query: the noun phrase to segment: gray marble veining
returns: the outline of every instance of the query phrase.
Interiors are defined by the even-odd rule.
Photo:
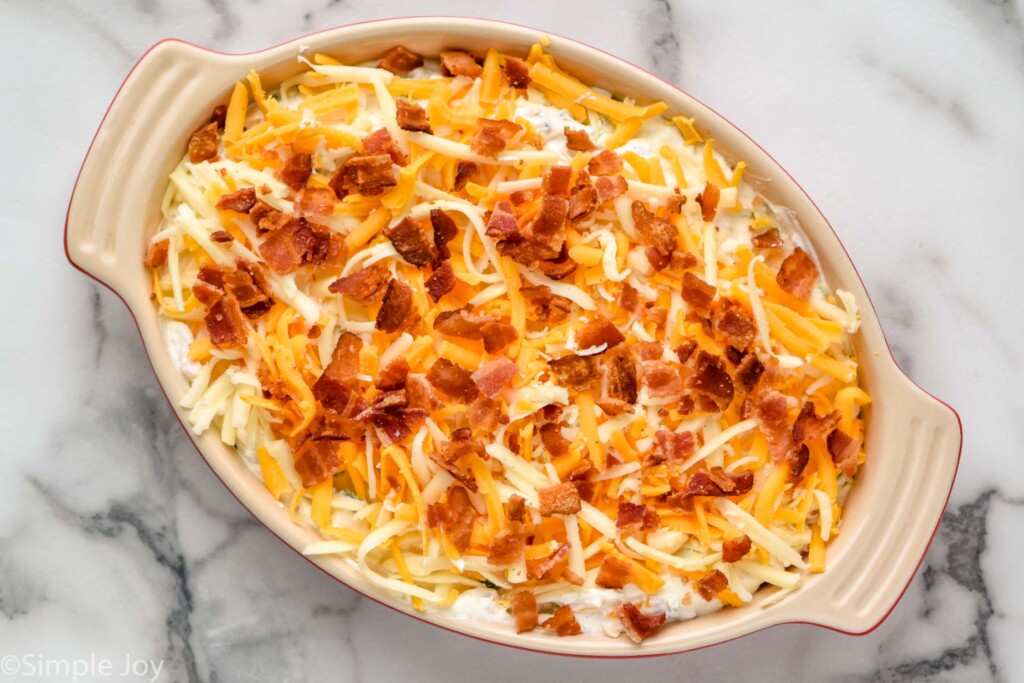
[[[809,4],[788,0],[764,6],[655,0],[602,6],[580,0],[517,3],[297,0],[287,3],[224,0],[0,3],[6,99],[13,114],[0,129],[0,141],[10,160],[0,190],[6,248],[0,251],[0,313],[9,326],[0,347],[4,473],[0,485],[0,655],[164,661],[157,681],[295,681],[664,680],[1011,681],[1024,679],[1024,600],[1016,586],[1024,510],[1021,339],[1024,323],[1018,283],[1024,238],[1014,201],[1024,184],[1024,27],[1019,2]],[[959,409],[965,426],[963,461],[951,504],[922,569],[891,616],[874,632],[859,639],[803,625],[780,626],[725,645],[676,657],[633,662],[598,662],[542,657],[479,643],[412,621],[353,594],[313,569],[254,522],[213,476],[188,442],[153,379],[132,321],[119,300],[68,267],[59,248],[64,207],[81,159],[107,104],[132,63],[154,42],[169,35],[226,51],[251,51],[320,28],[377,17],[428,13],[483,15],[544,28],[602,47],[677,83],[733,120],[779,159],[821,205],[860,268],[899,361],[915,380]]]

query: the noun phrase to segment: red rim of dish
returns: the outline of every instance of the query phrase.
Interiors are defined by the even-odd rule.
[[[639,659],[668,656],[692,652],[727,643],[780,625],[805,624],[852,636],[868,635],[878,628],[898,606],[920,568],[934,540],[948,505],[959,467],[963,445],[963,426],[959,413],[950,405],[918,385],[900,366],[893,353],[883,330],[881,331],[887,350],[896,367],[905,378],[926,395],[949,410],[956,417],[960,439],[953,476],[936,525],[908,581],[892,605],[876,624],[863,631],[851,631],[810,621],[796,620],[773,624],[730,638],[705,645],[669,652],[603,655],[558,652],[493,640],[454,629],[400,609],[352,586],[314,562],[268,527],[236,494],[212,467],[181,418],[161,382],[157,383],[175,417],[209,469],[236,501],[270,533],[294,553],[325,575],[360,595],[400,614],[445,631],[486,643],[533,653],[584,659]],[[682,88],[641,67],[599,48],[556,33],[519,24],[487,18],[437,15],[411,15],[403,17],[376,19],[339,25],[302,35],[261,50],[244,53],[228,53],[200,46],[175,38],[166,38],[154,44],[139,58],[125,77],[107,108],[87,151],[72,190],[73,199],[84,164],[113,104],[131,75],[153,50],[165,43],[179,43],[210,53],[233,56],[253,55],[310,37],[342,28],[410,19],[465,19],[538,31],[594,50],[645,73],[704,106],[748,140],[777,165],[808,200],[832,232],[854,270],[874,310],[874,305],[853,260],[826,216],[795,178],[768,152],[729,119]],[[71,200],[65,220],[64,249],[66,258],[73,267],[115,294],[127,308],[145,348],[145,341],[134,312],[119,292],[75,263],[68,250],[68,224]],[[155,372],[147,347],[147,361]]]

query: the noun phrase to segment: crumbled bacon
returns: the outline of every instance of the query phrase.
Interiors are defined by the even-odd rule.
[[[655,509],[651,506],[634,504],[630,502],[619,502],[616,520],[616,527],[621,530],[640,531],[649,531],[657,529],[660,524],[660,519]]]
[[[589,349],[606,344],[605,352],[625,341],[624,335],[615,325],[601,314],[597,314],[578,331],[576,335],[577,344],[580,349]]]
[[[744,351],[754,339],[756,333],[756,329],[753,319],[742,310],[739,306],[726,304],[718,308],[712,317],[712,324],[715,335],[724,343]]]
[[[505,149],[510,140],[523,130],[522,126],[511,121],[477,118],[477,131],[470,144],[471,150],[476,154],[492,158]]]
[[[226,270],[218,265],[205,264],[200,267],[197,275],[197,279],[220,289],[224,287],[224,277]]]
[[[518,206],[533,201],[538,195],[538,191],[533,189],[516,190],[509,194],[509,201],[514,206]]]
[[[216,106],[212,111],[209,121],[212,123],[216,123],[219,129],[223,129],[225,125],[226,121],[227,107],[222,104]]]
[[[784,259],[775,279],[781,288],[801,301],[806,301],[809,297],[819,273],[818,269],[811,257],[799,247],[796,247],[793,252]]]
[[[553,458],[565,455],[569,450],[570,442],[562,435],[560,426],[552,421],[541,425],[540,432],[541,441],[548,452]]]
[[[751,548],[751,541],[748,536],[744,535],[731,539],[723,540],[722,555],[722,561],[729,563],[737,562],[747,555]]]
[[[405,261],[419,268],[423,267],[432,262],[436,255],[436,250],[432,238],[415,222],[409,218],[405,218],[393,227],[385,229],[384,234],[392,244]]]
[[[596,378],[597,368],[596,359],[592,356],[580,356],[572,354],[548,361],[548,366],[556,374],[559,384],[574,391],[583,391],[589,388]]]
[[[499,402],[484,395],[479,395],[467,406],[466,417],[474,433],[489,433],[498,427],[501,416]]]
[[[617,415],[636,403],[637,397],[637,381],[635,365],[627,352],[615,353],[605,360],[602,367],[601,394],[598,404],[607,414]]]
[[[654,435],[662,456],[672,463],[679,463],[697,451],[697,442],[695,433],[691,431],[674,432],[667,429],[659,429]]]
[[[424,109],[418,105],[405,98],[396,99],[397,113],[396,118],[398,126],[404,130],[418,132],[433,133],[430,124]]]
[[[567,126],[564,129],[564,134],[567,140],[566,145],[567,149],[574,151],[586,152],[594,150],[596,148],[585,129],[576,130],[572,129]]]
[[[440,56],[442,74],[446,76],[466,76],[470,78],[476,78],[483,73],[483,69],[476,61],[475,57],[471,54],[464,51],[453,50],[449,51],[441,51]]]
[[[515,563],[522,557],[526,543],[526,533],[521,522],[511,522],[499,532],[489,546],[487,560],[491,565],[505,565]]]
[[[670,222],[651,213],[642,201],[634,201],[631,206],[631,210],[636,229],[643,241],[651,245],[664,257],[669,257],[677,245],[678,231]]]
[[[677,249],[672,254],[670,260],[670,267],[675,270],[682,271],[696,267],[700,262],[696,255],[681,249]]]
[[[237,345],[245,342],[247,335],[244,315],[237,300],[230,296],[224,296],[215,302],[210,308],[205,318],[206,325],[212,342],[215,346]]]
[[[456,171],[453,183],[453,190],[457,191],[462,190],[472,177],[479,169],[478,165],[474,162],[468,161],[459,161],[456,167]]]
[[[671,256],[663,253],[653,246],[647,246],[644,252],[652,269],[656,271],[660,271],[668,267],[671,262]]]
[[[392,391],[405,387],[407,378],[410,368],[408,361],[403,357],[400,356],[391,362],[380,371],[374,382],[374,386],[381,391]]]
[[[330,292],[346,295],[362,301],[375,301],[382,297],[391,278],[391,272],[386,262],[381,261],[335,281],[328,288]]]
[[[437,251],[437,258],[444,260],[450,258],[450,252],[446,244],[457,236],[458,230],[454,220],[446,213],[440,209],[435,208],[430,210],[430,220],[433,231],[433,240],[435,248]]]
[[[834,410],[830,413],[819,417],[812,401],[807,401],[802,408],[793,426],[793,439],[796,444],[803,444],[811,440],[824,437],[832,431],[838,425],[840,414],[838,410]]]
[[[646,389],[648,397],[657,399],[674,397],[678,398],[683,392],[682,380],[676,366],[660,360],[641,360],[638,365],[638,382],[641,389]]]
[[[699,593],[704,600],[709,601],[713,599],[723,591],[727,589],[729,584],[725,575],[719,570],[715,569],[708,572],[697,582],[697,589]]]
[[[570,482],[564,482],[538,491],[539,509],[541,515],[546,517],[556,514],[575,514],[581,510],[581,500],[576,487]]]
[[[160,268],[166,263],[169,247],[169,240],[165,239],[155,242],[150,242],[147,247],[147,252],[144,258],[144,265],[152,269]]]
[[[295,204],[295,210],[298,215],[309,217],[328,217],[333,215],[334,205],[336,197],[332,189],[325,187],[304,187],[298,193]]]
[[[224,230],[218,230],[210,233],[210,240],[217,243],[227,243],[231,242],[235,239],[231,234]]]
[[[764,372],[765,368],[759,359],[753,352],[744,357],[738,366],[735,373],[735,378],[740,386],[744,388],[748,392],[753,390]]]
[[[686,340],[678,346],[675,350],[680,362],[684,364],[686,363],[698,346],[697,342],[693,340]]]
[[[447,500],[442,507],[442,511],[435,512],[435,517],[439,517],[439,526],[443,527],[452,543],[461,553],[469,549],[472,533],[473,522],[476,514],[465,489],[457,486],[449,490]],[[441,504],[433,504],[432,508]]]
[[[302,482],[303,487],[308,488],[313,487],[331,476],[340,468],[341,462],[335,443],[331,440],[314,440],[308,448],[300,451],[294,462],[294,467]]]
[[[788,414],[788,404],[787,397],[779,391],[769,390],[762,395],[758,401],[755,410],[755,415],[764,427],[772,430],[786,426]]]
[[[705,222],[710,222],[714,220],[719,202],[720,198],[720,191],[717,186],[709,182],[705,186],[702,192],[696,196],[696,200],[701,207],[702,217]]]
[[[211,122],[193,133],[188,144],[188,149],[189,159],[191,163],[197,163],[214,158],[217,154],[219,142],[218,129],[216,122]]]
[[[542,178],[542,193],[560,196],[567,196],[572,173],[572,167],[565,165],[553,165],[547,169]]]
[[[528,589],[520,589],[512,593],[510,597],[511,608],[517,634],[532,630],[538,625],[538,615],[536,598],[533,592]]]
[[[191,287],[194,296],[200,303],[207,307],[211,306],[219,300],[224,294],[222,289],[202,280],[197,280]]]
[[[409,285],[397,278],[393,278],[388,285],[380,308],[376,316],[375,327],[387,333],[392,333],[406,326],[419,317],[413,306],[412,289]],[[414,314],[411,318],[410,313]]]
[[[720,468],[713,468],[709,471],[696,472],[687,479],[681,495],[677,498],[670,497],[670,502],[678,503],[694,496],[720,497],[742,495],[750,491],[753,485],[753,473],[749,470],[745,470],[735,473],[727,473]]]
[[[569,605],[563,605],[556,610],[553,616],[543,622],[542,626],[547,629],[553,631],[559,636],[577,635],[581,633],[582,629],[575,617],[573,610]]]
[[[388,50],[378,64],[377,68],[385,69],[395,74],[404,74],[422,66],[424,62],[422,57],[402,46],[394,46]]]
[[[518,334],[513,326],[507,323],[499,322],[486,322],[480,328],[480,333],[483,339],[485,351],[490,354],[496,354],[518,339]]]
[[[830,433],[827,440],[828,450],[836,466],[849,476],[853,476],[856,471],[858,464],[860,445],[860,440],[852,437],[837,428]]]
[[[608,176],[616,174],[622,170],[623,164],[622,158],[612,150],[603,150],[595,155],[589,160],[587,170],[591,175],[600,176]]]
[[[628,189],[628,185],[626,179],[620,175],[609,175],[599,177],[594,181],[594,185],[597,197],[597,201],[601,204],[612,200],[625,193]]]
[[[304,250],[295,238],[296,230],[301,228],[299,222],[292,220],[285,226],[271,231],[256,249],[269,266],[276,272],[280,274],[287,274],[295,271],[302,262]]]
[[[765,230],[752,236],[751,241],[754,247],[758,249],[768,249],[782,246],[783,242],[778,229],[773,227]]]
[[[436,303],[446,294],[452,291],[456,285],[457,279],[454,274],[453,268],[450,262],[446,260],[436,267],[431,275],[424,281],[424,287],[432,300]]]
[[[507,512],[506,516],[509,521],[514,521],[523,522],[526,518],[526,502],[524,498],[516,494],[512,494],[507,501]]]
[[[520,290],[529,309],[529,315],[530,319],[548,323],[559,323],[566,320],[571,309],[571,302],[563,297],[553,294],[546,285],[523,287]]]
[[[446,359],[442,358],[436,361],[426,375],[427,380],[437,389],[458,402],[467,403],[473,400],[478,395],[478,389],[472,378],[471,373],[458,365]]]
[[[332,177],[329,184],[339,198],[343,198],[351,193],[358,193],[367,196],[378,195],[397,184],[398,179],[394,169],[392,157],[388,154],[353,156],[341,166]]]
[[[692,273],[688,272],[683,275],[681,293],[683,299],[698,317],[706,318],[711,315],[711,303],[716,293],[716,288],[706,282]]]
[[[238,269],[232,269],[225,272],[223,278],[223,287],[226,294],[234,297],[242,309],[264,302],[268,297],[260,289],[246,271]]]
[[[465,308],[442,312],[436,316],[433,325],[435,330],[445,336],[469,339],[482,339],[482,326],[489,323],[499,322],[499,319],[493,316],[479,315],[471,315],[469,305]]]
[[[529,76],[529,66],[523,60],[510,56],[505,56],[503,66],[502,64],[503,72],[511,87],[518,89],[525,88],[529,86],[531,80]]]
[[[260,234],[273,231],[281,228],[291,223],[294,219],[293,217],[275,209],[261,200],[258,200],[249,213],[250,220],[256,225]]]
[[[406,378],[406,389],[408,404],[410,408],[418,408],[430,411],[435,410],[443,404],[434,390],[433,386],[426,378],[424,374],[409,374]]]
[[[394,163],[403,166],[407,165],[408,159],[404,153],[400,150],[387,128],[380,128],[367,135],[362,138],[363,154],[369,156],[388,155]]]
[[[252,187],[245,187],[235,192],[222,195],[217,201],[216,208],[223,210],[230,210],[247,214],[255,206],[256,202],[255,189]]]
[[[629,580],[632,573],[632,565],[626,560],[616,555],[606,554],[601,563],[599,571],[595,579],[595,584],[601,588],[612,589],[621,589],[625,587]]]
[[[569,196],[568,217],[570,221],[575,222],[586,218],[598,208],[599,203],[598,194],[586,171],[580,171],[578,179]]]
[[[519,229],[515,216],[509,203],[504,201],[499,201],[495,205],[488,219],[486,234],[498,240],[522,240],[523,236]]]
[[[297,192],[304,188],[312,173],[312,158],[310,154],[306,153],[296,153],[291,156],[281,169],[279,176],[281,180],[293,190]]]
[[[734,396],[734,388],[732,380],[725,368],[725,363],[720,358],[699,350],[694,360],[694,370],[688,381],[688,386],[695,391],[706,396],[715,402],[720,410],[724,410],[731,402]]]
[[[632,603],[626,602],[621,605],[619,616],[626,634],[634,643],[638,644],[659,631],[666,621],[667,617],[666,613],[661,612],[650,615],[645,615]]]
[[[519,372],[517,364],[506,356],[499,356],[486,362],[470,375],[481,394],[491,398],[495,397],[514,378],[518,376]]]
[[[568,215],[569,203],[565,197],[547,193],[542,196],[539,208],[533,220],[522,233],[528,239],[551,250],[551,254],[556,256],[561,250],[566,238],[565,222]],[[547,256],[541,251],[537,251],[538,256]]]

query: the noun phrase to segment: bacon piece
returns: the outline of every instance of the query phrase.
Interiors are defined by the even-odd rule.
[[[655,341],[649,342],[638,342],[635,347],[641,361],[648,361],[661,360],[664,354],[665,347],[662,342]]]
[[[830,413],[819,417],[812,401],[807,401],[803,406],[793,426],[793,439],[796,444],[803,444],[814,439],[825,437],[838,425],[840,414],[838,410],[834,410]]]
[[[651,213],[642,201],[634,201],[631,206],[631,210],[636,229],[641,239],[655,248],[662,256],[669,257],[677,245],[678,231],[670,222]]]
[[[273,231],[288,226],[294,221],[293,217],[271,207],[261,200],[257,200],[256,204],[249,214],[250,219],[257,227],[260,234]]]
[[[697,449],[697,442],[695,433],[691,431],[674,432],[666,429],[659,429],[654,435],[662,456],[671,463],[679,463],[695,453]]]
[[[601,588],[614,589],[623,589],[629,581],[632,573],[632,565],[626,560],[616,555],[606,554],[601,563],[599,571],[595,579],[595,584]]]
[[[752,236],[751,241],[754,247],[758,249],[767,249],[779,247],[783,245],[783,240],[782,240],[778,229],[773,227],[758,233]]]
[[[653,270],[660,271],[668,267],[671,262],[671,256],[664,254],[654,247],[652,246],[647,246],[644,252]]]
[[[538,615],[536,598],[533,592],[528,589],[521,589],[513,592],[510,597],[511,608],[517,634],[532,630],[538,625]]]
[[[524,498],[518,495],[514,494],[509,497],[507,504],[507,512],[506,516],[509,521],[514,521],[523,522],[526,518],[526,502]]]
[[[433,133],[430,124],[424,109],[405,98],[396,99],[397,113],[396,119],[398,125],[401,129],[416,132]]]
[[[565,197],[568,193],[573,169],[569,166],[565,165],[552,165],[544,174],[542,181],[542,193]]]
[[[537,267],[548,277],[554,280],[561,280],[574,273],[577,269],[577,264],[568,257],[568,252],[566,244],[563,241],[562,250],[557,259],[540,261]]]
[[[423,66],[424,62],[422,57],[402,46],[394,46],[388,50],[378,64],[377,68],[384,69],[394,74],[404,74],[417,68]]]
[[[660,524],[660,519],[655,509],[650,506],[634,504],[629,502],[619,502],[616,520],[616,527],[621,530],[640,531],[649,531],[657,529]]]
[[[803,302],[808,299],[819,273],[818,268],[808,254],[799,247],[796,247],[793,252],[784,259],[775,279],[781,288]]]
[[[515,191],[509,194],[509,201],[514,206],[518,206],[533,201],[537,196],[537,191],[533,189],[526,189]]]
[[[526,535],[522,522],[511,522],[499,532],[489,546],[487,560],[491,565],[505,565],[517,562],[523,555],[526,543]]]
[[[382,194],[386,189],[396,185],[398,179],[394,169],[392,157],[388,154],[355,156],[349,159],[339,168],[331,179],[329,184],[339,198],[343,198],[351,193],[358,193],[367,196]]]
[[[753,473],[749,470],[745,470],[735,473],[727,473],[720,468],[712,468],[712,470],[704,472],[696,472],[687,479],[681,495],[669,496],[669,502],[678,505],[693,496],[717,497],[742,495],[749,492],[753,485]]]
[[[161,268],[166,262],[169,249],[169,240],[165,239],[154,243],[150,242],[147,247],[147,252],[144,258],[144,265],[152,269]]]
[[[515,216],[512,212],[511,205],[505,201],[499,201],[495,205],[488,219],[486,234],[498,240],[522,240],[524,237],[520,231]]]
[[[698,592],[704,600],[709,601],[713,599],[723,591],[727,589],[729,584],[725,575],[719,570],[715,569],[708,572],[697,582],[697,588]]]
[[[565,387],[574,391],[585,391],[591,386],[596,378],[597,368],[596,359],[592,356],[582,356],[572,354],[548,361],[548,366],[555,374],[560,384]]]
[[[359,393],[352,388],[351,384],[359,370],[359,358],[362,342],[359,337],[351,333],[345,333],[340,336],[332,355],[332,360],[312,387],[313,396],[330,412],[349,417],[354,417],[365,410],[366,406]]]
[[[490,398],[494,398],[514,378],[518,376],[519,372],[517,364],[506,356],[499,356],[481,365],[471,376],[480,393]]]
[[[426,375],[427,380],[437,389],[458,402],[467,403],[473,400],[478,395],[478,390],[470,372],[447,359],[441,358],[436,361]]]
[[[639,365],[638,380],[641,389],[646,389],[648,397],[660,399],[673,397],[677,398],[681,396],[683,391],[682,380],[676,366],[660,360],[640,360]]]
[[[827,441],[828,450],[836,466],[851,478],[857,470],[861,442],[838,429],[834,429],[829,435]]]
[[[484,324],[498,322],[500,318],[482,315],[476,316],[470,314],[470,306],[464,308],[442,312],[436,316],[433,325],[435,330],[446,336],[468,339],[482,339],[481,329]]]
[[[595,189],[598,203],[603,204],[614,199],[623,194],[628,190],[628,185],[626,179],[620,175],[609,175],[598,177],[594,182]]]
[[[400,442],[410,436],[414,430],[424,422],[427,416],[426,411],[415,409],[383,409],[375,407],[371,407],[359,415],[357,419],[374,424],[386,438],[382,440],[385,445]]]
[[[545,488],[538,491],[539,509],[541,516],[548,517],[555,514],[575,514],[581,510],[581,500],[576,487],[570,482],[564,482]]]
[[[567,299],[553,294],[546,285],[535,286],[523,287],[520,290],[529,309],[529,318],[537,321],[557,324],[566,320],[573,304]]]
[[[757,384],[765,369],[764,366],[754,353],[750,353],[743,358],[738,366],[735,373],[735,379],[739,385],[747,391],[752,391]]]
[[[465,489],[457,486],[449,490],[447,500],[443,507],[444,511],[440,526],[444,528],[453,545],[461,552],[469,550],[473,524],[476,514]]]
[[[635,365],[627,352],[613,354],[604,361],[602,368],[601,395],[597,403],[605,412],[611,415],[617,415],[636,403],[637,397],[637,381]]]
[[[788,423],[788,403],[787,398],[783,393],[770,389],[765,391],[759,390],[759,396],[754,397],[754,417],[758,420],[760,428],[765,435],[768,442],[770,456],[774,462],[778,462],[786,458],[794,447],[793,432]]]
[[[406,283],[394,277],[388,285],[382,304],[376,316],[375,327],[385,332],[390,333],[396,332],[404,326],[408,326],[413,321],[410,317],[410,313],[414,313],[414,318],[419,318],[413,307],[412,288]]]
[[[287,225],[271,231],[257,249],[259,253],[269,266],[276,272],[280,274],[287,274],[295,271],[302,262],[304,251],[296,242],[294,233],[299,221],[293,221]]]
[[[331,440],[317,440],[312,442],[311,446],[301,451],[294,461],[294,467],[302,482],[303,488],[310,488],[325,480],[339,470],[341,462],[335,443]]]
[[[289,158],[282,168],[279,175],[280,179],[293,190],[297,192],[304,188],[312,173],[312,158],[310,154],[306,153],[296,153]]]
[[[441,401],[434,390],[433,386],[426,378],[424,374],[409,374],[406,378],[406,389],[408,404],[410,408],[418,408],[430,411],[434,410],[443,405]]]
[[[471,141],[470,146],[473,152],[482,156],[493,157],[505,149],[510,140],[523,130],[522,126],[511,121],[477,118],[477,132]]]
[[[667,614],[661,612],[650,615],[645,615],[632,603],[627,602],[622,604],[619,613],[620,620],[628,637],[637,644],[658,632],[667,620]]]
[[[298,215],[306,217],[328,217],[333,215],[334,204],[336,197],[334,192],[328,187],[304,187],[298,193],[295,204],[295,210]]]
[[[224,295],[224,291],[220,288],[198,279],[191,287],[193,294],[198,301],[206,307],[210,307],[215,303]]]
[[[587,170],[591,175],[602,176],[608,176],[618,174],[623,169],[623,162],[621,157],[612,150],[603,150],[595,155],[589,160]]]
[[[458,233],[458,229],[453,219],[446,213],[443,210],[434,208],[430,212],[430,216],[431,226],[433,230],[433,240],[435,248],[437,252],[437,258],[442,260],[450,258],[450,252],[446,244],[456,237]]]
[[[682,249],[676,249],[672,254],[670,260],[670,267],[675,270],[682,271],[696,267],[700,262],[698,258],[693,254]]]
[[[222,104],[214,107],[209,120],[212,123],[216,123],[219,129],[223,129],[225,125],[226,119],[227,107]]]
[[[574,223],[588,217],[598,208],[599,202],[598,195],[589,176],[585,171],[581,171],[577,182],[569,196],[568,219]]]
[[[529,67],[526,62],[518,58],[510,56],[505,56],[502,68],[503,72],[511,87],[518,89],[522,89],[528,87],[531,81],[529,74]]]
[[[314,245],[307,253],[307,260],[313,265],[314,269],[325,268],[338,269],[342,268],[347,260],[347,247],[343,236],[329,229],[319,225],[311,224],[311,231],[314,237]]]
[[[607,344],[606,352],[626,340],[624,336],[617,327],[601,314],[597,314],[580,329],[576,335],[577,344],[580,349],[588,349]]]
[[[507,323],[499,322],[486,322],[480,328],[480,333],[483,339],[485,351],[490,354],[496,354],[518,339],[518,334],[513,326]]]
[[[387,264],[381,261],[335,281],[328,288],[330,292],[346,295],[362,301],[375,301],[382,297],[391,278],[391,273]]]
[[[442,74],[446,76],[466,76],[470,78],[475,78],[479,76],[483,73],[483,69],[476,61],[475,57],[468,52],[456,50],[442,51],[440,55]]]
[[[222,195],[217,201],[216,208],[223,210],[230,210],[242,213],[248,214],[256,203],[255,189],[252,187],[245,187],[234,192]]]
[[[459,161],[456,167],[456,171],[453,183],[453,189],[457,191],[461,191],[479,169],[478,165],[474,162],[470,161]]]
[[[724,410],[731,402],[734,396],[734,388],[732,380],[726,370],[723,360],[700,349],[693,361],[694,369],[688,380],[688,386],[695,391],[713,400],[720,410]]]
[[[429,457],[471,491],[477,491],[477,484],[474,477],[462,469],[459,462],[463,456],[473,454],[483,457],[485,453],[483,443],[469,439],[468,429],[457,430],[452,435],[452,439],[439,450],[431,453]],[[464,436],[459,434],[465,432]]]
[[[558,457],[566,454],[569,450],[570,442],[562,435],[560,426],[553,422],[549,422],[542,425],[540,429],[540,434],[541,440],[545,448],[552,457]]]
[[[380,128],[367,135],[362,138],[363,154],[369,156],[388,155],[394,163],[403,166],[407,165],[408,159],[398,147],[387,128]]]
[[[701,193],[697,195],[696,200],[700,206],[704,222],[711,222],[715,218],[720,198],[720,191],[717,186],[709,182]]]
[[[466,416],[471,428],[474,433],[489,433],[498,427],[500,416],[500,403],[483,395],[478,395],[467,407]]]
[[[190,138],[188,145],[188,149],[189,159],[191,163],[197,163],[211,159],[217,155],[219,142],[218,127],[216,122],[211,122],[194,132]]]
[[[722,561],[729,563],[737,562],[747,555],[751,548],[751,541],[748,536],[744,535],[731,539],[723,540],[722,555]]]
[[[686,340],[675,349],[678,358],[681,363],[685,364],[692,355],[698,346],[697,342],[693,340]]]
[[[215,302],[210,308],[205,318],[205,322],[212,342],[215,346],[236,345],[243,344],[248,336],[243,313],[235,297],[225,296]]]
[[[576,619],[572,608],[568,605],[563,605],[557,609],[553,615],[542,623],[543,627],[554,632],[559,636],[577,635],[582,633],[582,628]]]
[[[567,126],[564,129],[564,134],[567,140],[566,145],[567,149],[574,151],[586,152],[596,149],[586,130],[581,129],[577,130],[572,129]]]
[[[224,230],[218,230],[211,233],[210,236],[211,241],[218,243],[226,243],[233,242],[234,238],[231,234]]]
[[[436,267],[431,275],[424,281],[424,287],[432,300],[436,303],[446,294],[452,291],[456,284],[457,280],[450,262],[446,260]]]
[[[225,292],[236,299],[240,307],[244,309],[267,301],[268,297],[261,290],[246,271],[238,269],[233,269],[226,272],[223,277],[223,287]]]
[[[707,319],[711,314],[711,304],[717,289],[692,273],[688,272],[683,275],[681,294],[683,299],[697,316]]]
[[[224,283],[224,277],[226,269],[216,265],[207,264],[201,266],[197,275],[197,280],[205,282],[219,289],[223,289]]]
[[[569,203],[565,197],[552,194],[543,194],[536,216],[523,232],[526,238],[551,250],[554,255],[559,254],[566,239],[565,221],[568,215]],[[543,252],[538,252],[538,256],[542,256]]]
[[[433,241],[417,223],[408,218],[405,218],[395,226],[384,230],[384,235],[390,240],[392,244],[405,261],[419,268],[423,267],[432,262],[436,255],[436,251]]]
[[[798,447],[790,450],[786,455],[784,459],[789,467],[789,481],[794,482],[799,481],[808,463],[810,455],[809,448],[805,445],[798,445]]]
[[[392,361],[379,372],[374,382],[374,387],[382,391],[392,391],[405,388],[407,378],[410,368],[407,359],[401,356]]]
[[[748,315],[737,305],[728,302],[716,310],[712,318],[712,327],[715,334],[724,344],[730,345],[740,350],[745,350],[755,338],[756,328],[753,319]]]

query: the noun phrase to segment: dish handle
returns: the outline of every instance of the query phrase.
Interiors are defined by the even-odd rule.
[[[166,180],[183,149],[177,142],[186,140],[216,103],[224,98],[224,90],[239,70],[232,56],[217,54],[178,40],[165,40],[153,46],[135,65],[116,94],[92,142],[77,179],[69,205],[65,233],[65,250],[70,261],[78,268],[109,286],[130,304],[134,294],[148,295],[148,291],[136,292],[146,246],[147,227],[160,224],[160,207],[152,198],[162,196]]]

